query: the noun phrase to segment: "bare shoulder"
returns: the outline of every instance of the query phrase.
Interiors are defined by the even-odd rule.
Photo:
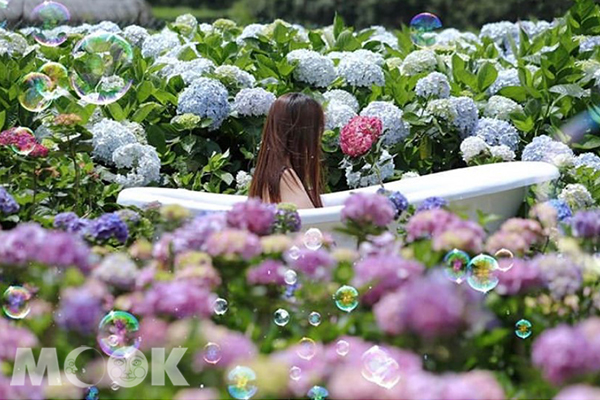
[[[280,184],[281,201],[283,202],[295,204],[299,209],[314,208],[314,206],[307,193],[298,176],[293,169],[289,168],[284,171],[281,177]]]

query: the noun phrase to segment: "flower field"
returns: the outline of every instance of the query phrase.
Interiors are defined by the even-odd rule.
[[[600,397],[600,292],[600,139],[600,7],[590,0],[577,0],[568,14],[554,20],[487,23],[477,33],[445,29],[419,34],[407,27],[394,31],[377,26],[357,32],[338,17],[330,27],[311,29],[281,21],[242,27],[226,19],[203,25],[185,14],[159,32],[110,24],[0,30],[0,285],[3,314],[0,318],[0,399],[86,398],[201,399],[335,398],[340,399],[594,399]],[[307,93],[323,104],[326,116],[323,149],[327,192],[336,192],[472,165],[523,160],[551,162],[562,174],[557,183],[532,187],[518,215],[492,233],[485,229],[493,214],[469,221],[442,198],[432,197],[415,208],[401,193],[355,194],[344,203],[341,232],[357,239],[357,248],[337,247],[331,234],[303,225],[293,205],[266,205],[251,199],[228,212],[193,216],[182,207],[151,204],[142,210],[117,206],[116,195],[125,187],[158,186],[228,194],[247,194],[257,156],[264,119],[276,97],[295,91]],[[55,374],[33,365],[45,355],[54,354],[60,370]],[[68,12],[57,7],[57,13],[68,23]],[[130,369],[126,379],[113,371]]]

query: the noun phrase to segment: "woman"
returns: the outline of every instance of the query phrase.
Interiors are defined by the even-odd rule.
[[[265,202],[274,203],[282,202],[295,204],[299,209],[322,207],[320,195],[322,186],[320,169],[321,147],[321,140],[324,129],[324,115],[323,110],[319,103],[310,97],[300,93],[291,93],[283,96],[276,100],[271,107],[262,135],[262,141],[257,163],[249,192],[250,197],[258,197]]]

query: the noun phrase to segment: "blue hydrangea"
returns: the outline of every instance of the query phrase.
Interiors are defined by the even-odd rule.
[[[395,217],[398,218],[402,212],[408,209],[409,203],[407,199],[401,192],[395,191],[390,191],[383,188],[379,188],[377,193],[385,196],[389,199],[392,204],[394,208],[396,213]]]
[[[197,79],[206,75],[213,71],[215,67],[214,63],[210,60],[201,57],[190,61],[180,61],[175,58],[165,56],[157,59],[156,64],[166,64],[159,72],[160,76],[170,79],[175,76],[181,76],[185,83],[189,85],[190,84]]]
[[[596,171],[600,171],[600,157],[593,153],[587,152],[589,153],[584,153],[578,156],[575,160],[575,166],[582,167],[582,166],[594,169]]]
[[[418,80],[415,89],[416,94],[419,96],[427,99],[432,98],[447,98],[450,94],[450,85],[447,76],[438,72],[433,72],[428,75]]]
[[[517,45],[519,42],[519,34],[520,36],[519,28],[516,24],[506,21],[499,22],[484,24],[480,31],[480,37],[482,38],[487,37],[493,40],[497,45],[501,46],[505,49],[511,49],[509,38],[512,38]]]
[[[446,207],[449,203],[444,199],[440,197],[437,197],[433,196],[435,197],[430,197],[425,199],[418,207],[416,211],[416,212],[420,212],[434,209],[438,209]]]
[[[298,62],[297,66],[293,73],[296,80],[318,87],[328,87],[336,78],[336,73],[333,61],[315,51],[304,49],[290,51],[287,56],[288,63]]]
[[[345,57],[341,60],[337,68],[338,75],[343,78],[348,85],[355,87],[365,87],[369,88],[374,85],[377,86],[385,86],[385,77],[382,68],[376,64],[353,55]]]
[[[600,36],[591,36],[583,39],[580,43],[580,47],[579,49],[580,53],[586,52],[594,50],[597,46],[600,46]]]
[[[78,217],[74,212],[64,212],[56,215],[53,222],[53,228],[73,233],[85,234],[90,226],[90,220],[83,218]]]
[[[92,155],[101,160],[107,162],[112,162],[112,158],[114,151],[118,148],[128,144],[138,143],[134,133],[122,124],[110,119],[103,119],[91,126],[90,131],[93,135],[92,140],[92,144],[93,148]]]
[[[239,116],[262,116],[267,115],[272,104],[276,101],[276,97],[273,93],[269,92],[262,88],[248,88],[246,89],[242,89],[235,97],[233,109]]]
[[[572,211],[568,204],[564,201],[559,199],[553,199],[547,202],[557,211],[557,216],[559,221],[563,221],[571,217],[572,217]]]
[[[497,77],[495,81],[488,90],[492,94],[496,94],[502,89],[506,87],[513,86],[521,86],[520,79],[519,80],[518,70],[514,68],[507,68],[509,69],[499,71]]]
[[[558,157],[574,157],[573,153],[569,146],[561,142],[553,140],[553,139],[546,135],[540,135],[542,136],[535,137],[524,149],[521,157],[522,161],[541,161],[550,163],[554,163]]]
[[[126,175],[117,175],[114,181],[125,187],[135,187],[148,185],[150,183],[160,181],[160,174],[161,162],[155,148],[149,145],[144,145],[136,143],[126,145],[116,149],[113,155],[113,162],[117,168],[126,168],[130,170]]]
[[[127,225],[122,221],[116,213],[107,213],[92,221],[89,228],[88,233],[92,240],[99,242],[105,242],[114,238],[123,244],[128,240],[129,233]]]
[[[553,28],[554,24],[547,21],[520,21],[519,26],[526,32],[528,36],[532,38],[540,34],[544,33]]]
[[[407,55],[407,56],[403,61],[400,67],[403,74],[411,76],[426,72],[431,72],[435,70],[437,66],[437,60],[436,56],[434,52],[430,50],[417,50]]]
[[[253,87],[256,81],[253,75],[243,70],[236,66],[230,65],[222,65],[215,69],[214,73],[218,79],[228,87],[232,86],[238,88],[249,88]]]
[[[404,112],[392,103],[380,101],[374,101],[361,111],[360,116],[376,117],[382,120],[383,128],[383,136],[382,140],[384,145],[394,145],[405,139],[410,133],[410,125],[402,119]]]
[[[228,92],[224,85],[215,79],[207,78],[200,78],[195,81],[179,95],[179,102],[177,110],[177,114],[183,114],[190,113],[198,116],[202,118],[209,118],[213,121],[210,130],[217,130],[230,113],[230,105],[228,101]]]
[[[483,118],[479,120],[476,130],[474,134],[482,139],[490,146],[496,146],[505,145],[513,151],[518,150],[519,138],[519,134],[515,127],[505,121],[492,118]]]
[[[7,215],[13,214],[19,211],[19,206],[13,197],[9,194],[5,188],[0,186],[0,213]]]
[[[337,128],[342,128],[347,125],[349,121],[357,115],[355,111],[347,105],[335,101],[330,103],[329,103],[325,111],[325,129],[330,130]]]
[[[476,104],[470,97],[462,97],[451,97],[447,99],[438,99],[430,101],[427,106],[427,111],[431,114],[448,122],[459,132],[462,139],[473,134],[479,119],[479,112]]]
[[[174,48],[180,45],[180,41],[177,34],[169,30],[163,30],[162,32],[150,36],[145,39],[142,45],[142,54],[144,58],[149,57],[156,58],[165,52]]]
[[[485,107],[484,112],[484,116],[508,121],[510,118],[510,114],[518,112],[523,112],[523,108],[517,103],[511,99],[502,96],[496,95],[491,97]]]
[[[331,103],[336,102],[347,106],[351,108],[354,112],[358,112],[359,107],[359,103],[355,96],[347,91],[338,89],[334,89],[326,92],[323,95],[327,102]]]

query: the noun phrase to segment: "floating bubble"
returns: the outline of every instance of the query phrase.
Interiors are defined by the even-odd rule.
[[[322,400],[329,396],[329,392],[324,387],[318,386],[314,386],[308,391],[307,395],[310,399],[315,400]]]
[[[86,389],[85,394],[84,400],[98,400],[99,398],[99,391],[97,387],[95,386],[91,386]]]
[[[284,274],[284,280],[287,285],[294,285],[297,281],[297,274],[294,270],[288,269]]]
[[[425,12],[417,15],[410,21],[410,34],[412,42],[416,45],[422,47],[428,47],[433,46],[436,42],[436,35],[435,31],[441,28],[442,26],[441,20],[436,15]]]
[[[22,156],[27,156],[31,154],[36,148],[37,142],[33,140],[27,141],[20,141],[18,145],[11,145],[10,148],[15,154]],[[29,135],[33,137],[34,133],[30,129],[22,127],[17,127],[19,128],[15,128],[15,133],[19,135]]]
[[[316,354],[317,348],[316,343],[312,339],[304,337],[300,340],[299,345],[297,349],[297,355],[301,358],[305,360],[311,360]]]
[[[350,349],[350,345],[347,341],[343,340],[339,340],[336,344],[336,353],[341,356],[343,357],[347,355],[348,354]]]
[[[34,25],[40,27],[34,31],[33,36],[38,43],[45,46],[54,47],[59,46],[67,40],[67,35],[65,31],[57,28],[62,25],[66,25],[71,18],[69,10],[62,4],[58,2],[46,0],[34,8],[31,14],[31,19]]]
[[[31,112],[40,112],[48,108],[52,101],[52,93],[54,89],[54,86],[51,79],[43,73],[33,72],[24,76],[20,82],[19,88],[20,92],[18,99],[22,107]]]
[[[505,272],[509,270],[513,267],[514,263],[514,254],[509,250],[504,248],[497,251],[494,256],[498,263],[498,267],[500,271]]]
[[[358,291],[354,287],[345,285],[339,288],[334,295],[335,305],[341,310],[346,312],[350,312],[356,308],[359,303],[358,299],[359,295]]]
[[[320,325],[321,321],[321,315],[317,312],[311,312],[309,315],[308,320],[311,325],[316,326]]]
[[[276,310],[274,314],[274,323],[279,326],[283,326],[287,325],[290,319],[290,316],[287,310],[279,308],[281,309]]]
[[[296,381],[300,380],[302,372],[301,368],[296,366],[292,366],[290,369],[290,371],[289,375],[292,380]]]
[[[251,369],[244,366],[237,366],[228,372],[227,376],[228,382],[228,392],[234,399],[247,400],[253,397],[257,393],[258,389],[255,383],[256,379],[256,373]]]
[[[226,299],[222,298],[217,298],[214,303],[213,306],[214,313],[218,315],[222,315],[226,313],[228,309],[228,303]]]
[[[532,325],[528,320],[522,319],[515,324],[515,333],[519,338],[524,339],[528,338],[532,333]]]
[[[374,346],[361,355],[362,365],[361,375],[368,381],[376,384],[387,389],[393,388],[400,381],[400,368],[398,363],[383,349],[378,346]]]
[[[54,62],[49,62],[40,67],[39,72],[44,74],[51,80],[52,84],[52,91],[49,97],[54,98],[52,99],[58,98],[62,94],[60,89],[67,90],[68,92],[69,86],[68,71],[62,64]]]
[[[488,255],[482,254],[472,259],[468,266],[468,276],[467,281],[470,287],[483,293],[486,293],[495,288],[499,283],[499,279],[497,275],[498,263],[494,258]]]
[[[16,319],[23,319],[30,313],[30,304],[29,302],[32,296],[30,292],[26,288],[19,286],[11,286],[6,289],[3,295],[2,308],[4,312],[9,318]]]
[[[203,357],[204,361],[210,364],[217,364],[221,360],[222,356],[222,351],[220,345],[216,343],[210,342],[205,345],[203,353]]]
[[[297,260],[300,256],[300,250],[297,246],[293,246],[287,251],[289,258],[291,258],[293,260]]]
[[[91,104],[106,105],[114,102],[122,98],[132,86],[132,71],[133,51],[131,45],[124,39],[117,35],[106,32],[97,32],[83,38],[75,47],[73,51],[74,60],[73,65],[73,72],[71,76],[71,85],[81,99]]]
[[[467,267],[470,261],[470,256],[466,252],[456,249],[454,249],[446,254],[444,258],[444,272],[446,277],[452,281],[459,284],[465,280],[467,276]]]
[[[111,386],[110,386],[113,391],[117,391],[120,387],[118,383],[114,382],[112,382]]]
[[[125,358],[136,352],[140,345],[141,341],[139,334],[139,323],[136,317],[127,312],[121,311],[112,311],[100,321],[97,340],[103,352],[109,356],[115,358]]]
[[[315,228],[310,228],[305,232],[303,240],[305,247],[311,250],[318,250],[322,246],[323,240],[323,234],[319,229]]]

